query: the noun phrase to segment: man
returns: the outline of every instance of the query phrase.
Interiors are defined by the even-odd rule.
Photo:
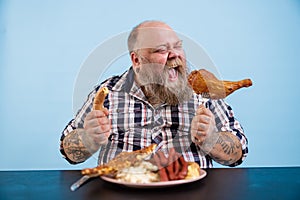
[[[83,162],[100,149],[98,160],[98,164],[106,163],[122,151],[133,151],[148,146],[152,143],[158,144],[158,149],[167,153],[169,148],[174,148],[183,155],[185,160],[196,162],[203,168],[212,167],[212,160],[226,166],[235,166],[241,163],[248,153],[247,140],[240,124],[235,118],[231,107],[222,100],[205,99],[200,95],[195,94],[187,84],[187,76],[188,72],[185,55],[181,41],[171,27],[161,21],[145,21],[134,28],[128,37],[128,47],[132,63],[132,67],[122,75],[112,77],[96,87],[89,95],[87,100],[74,118],[67,126],[63,132],[61,139],[61,151],[63,155],[69,162],[74,164]],[[92,104],[96,93],[103,85],[109,89],[109,94],[104,101],[105,111],[92,110]]]

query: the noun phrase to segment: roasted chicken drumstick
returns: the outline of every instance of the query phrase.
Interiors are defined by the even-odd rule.
[[[237,90],[243,87],[248,87],[252,85],[252,81],[250,79],[246,79],[238,81],[225,81],[217,79],[212,73],[204,69],[199,69],[201,70],[195,70],[191,72],[188,76],[188,82],[192,88],[195,92],[195,93],[200,94],[204,97],[210,98],[213,99],[223,99]]]

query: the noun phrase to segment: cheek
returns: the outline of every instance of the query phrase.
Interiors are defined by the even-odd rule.
[[[151,59],[153,63],[156,63],[162,66],[163,68],[166,63],[168,58],[168,56],[167,58],[168,54],[155,54],[154,56],[154,53],[152,57],[151,55]]]
[[[156,56],[152,56],[148,57],[148,61],[143,65],[144,68],[148,68],[148,70],[150,70],[155,73],[159,73],[159,74],[163,72],[166,62],[167,61],[166,56],[160,55],[154,55]]]

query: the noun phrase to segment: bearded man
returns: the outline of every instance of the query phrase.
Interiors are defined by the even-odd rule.
[[[123,75],[111,77],[96,87],[89,95],[87,100],[77,114],[66,127],[62,133],[60,150],[64,157],[72,164],[80,163],[86,160],[100,148],[98,160],[98,164],[104,164],[123,151],[134,151],[148,146],[155,142],[158,146],[157,151],[168,152],[168,149],[174,148],[177,152],[181,153],[186,161],[197,162],[202,169],[212,167],[212,160],[224,165],[231,166],[239,165],[244,159],[248,153],[247,140],[240,124],[236,119],[230,106],[223,100],[204,99],[201,95],[195,94],[187,83],[188,70],[182,42],[171,27],[161,21],[146,21],[133,28],[128,38],[128,47],[132,65]],[[109,89],[109,93],[104,102],[105,109],[101,111],[92,109],[93,100],[98,90],[104,86]]]

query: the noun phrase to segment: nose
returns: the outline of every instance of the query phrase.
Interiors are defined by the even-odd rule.
[[[168,59],[171,59],[176,58],[180,56],[180,52],[175,49],[170,49],[168,55]]]

